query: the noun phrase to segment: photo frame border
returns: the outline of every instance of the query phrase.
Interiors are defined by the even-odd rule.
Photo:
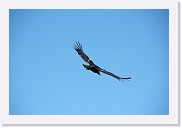
[[[178,0],[160,0],[156,1],[138,0],[129,0],[125,1],[117,0],[82,0],[48,0],[40,1],[42,0],[33,1],[15,0],[17,1],[9,0],[1,0],[0,5],[0,36],[1,34],[0,43],[0,58],[1,62],[0,69],[0,74],[1,100],[2,108],[1,106],[2,120],[2,124],[7,125],[27,124],[38,125],[169,125],[179,125],[179,63],[178,25]],[[169,9],[169,115],[9,115],[9,9]]]

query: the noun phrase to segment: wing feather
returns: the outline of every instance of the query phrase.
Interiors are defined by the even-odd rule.
[[[132,78],[130,77],[126,78],[120,77],[114,74],[103,69],[100,70],[100,71],[115,78],[119,80],[127,80]]]
[[[94,64],[90,58],[84,53],[82,46],[79,42],[80,41],[76,42],[76,44],[74,44],[74,48],[84,61],[90,64],[90,65],[94,65]]]

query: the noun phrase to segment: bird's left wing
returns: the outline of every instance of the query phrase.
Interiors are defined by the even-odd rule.
[[[103,69],[100,69],[100,71],[115,78],[119,80],[127,80],[132,78],[130,77],[126,78],[120,77],[114,74]]]
[[[82,45],[78,42],[80,41],[76,42],[76,44],[74,44],[74,48],[85,62],[89,63],[91,65],[96,65],[92,62],[91,58],[90,60],[89,58],[83,51]]]

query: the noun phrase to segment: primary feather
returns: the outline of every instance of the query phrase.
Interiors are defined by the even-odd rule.
[[[78,42],[80,41],[76,42],[76,44],[74,44],[74,48],[82,58],[83,60],[91,65],[92,64],[94,64],[89,58],[83,51],[82,45]]]

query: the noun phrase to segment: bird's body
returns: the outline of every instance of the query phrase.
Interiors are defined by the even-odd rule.
[[[126,78],[120,77],[116,75],[101,68],[95,64],[94,64],[92,60],[90,59],[89,58],[83,51],[82,46],[79,42],[76,42],[76,44],[74,44],[74,48],[85,62],[86,62],[90,65],[87,65],[83,64],[83,65],[87,70],[91,70],[93,72],[98,74],[99,76],[101,71],[103,73],[104,73],[113,77],[119,80],[127,80],[132,78],[130,77]]]
[[[93,72],[98,74],[99,76],[100,74],[99,68],[96,68],[99,66],[87,65],[83,64],[83,65],[87,70],[91,70]]]

